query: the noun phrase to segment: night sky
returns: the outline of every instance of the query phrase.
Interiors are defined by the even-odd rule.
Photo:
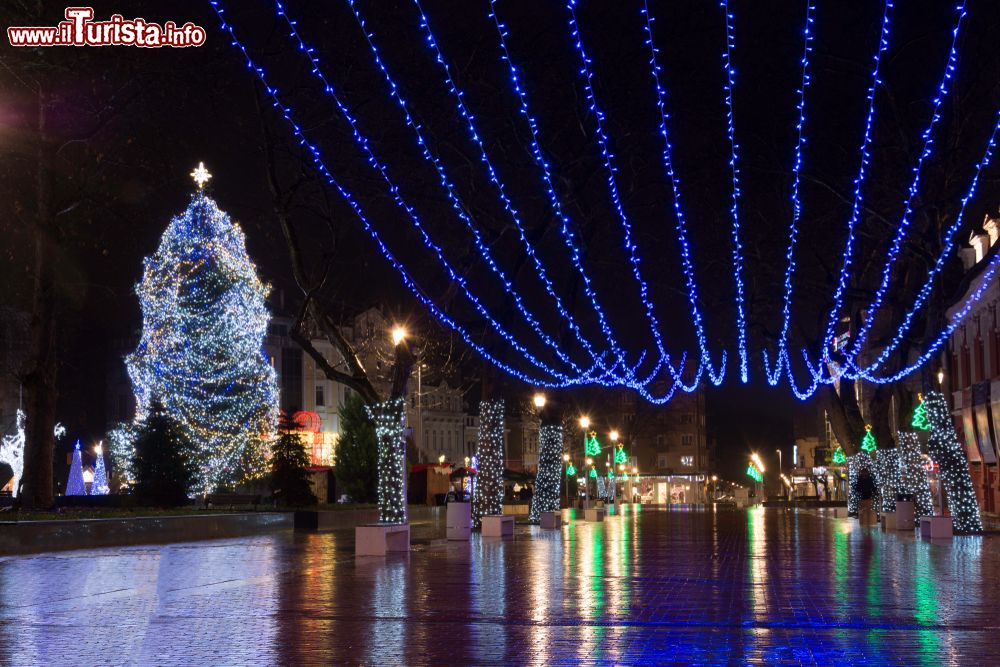
[[[4,249],[2,302],[27,309],[30,303],[34,99],[23,79],[42,80],[58,101],[53,131],[69,140],[57,163],[63,253],[60,258],[60,417],[75,437],[99,437],[104,426],[103,384],[115,340],[141,325],[132,288],[169,218],[183,210],[193,187],[187,173],[202,159],[213,173],[212,196],[246,229],[249,250],[264,277],[293,301],[297,297],[266,177],[261,125],[276,137],[281,181],[298,190],[290,213],[306,244],[309,265],[333,258],[333,279],[324,298],[356,307],[382,302],[420,322],[428,320],[332,189],[324,187],[304,162],[280,116],[261,100],[255,78],[221,32],[207,2],[94,2],[97,18],[116,13],[158,21],[194,22],[208,29],[208,44],[196,49],[50,49],[47,53],[0,47],[0,136]],[[729,236],[732,185],[720,56],[725,45],[723,14],[715,2],[651,2],[677,168],[710,349],[729,351],[728,387],[709,391],[709,421],[724,457],[764,443],[790,444],[794,400],[786,388],[764,389],[758,350],[774,342],[780,323],[805,2],[733,2],[737,80],[733,103],[741,161],[743,239],[752,382],[735,387],[735,310]],[[584,262],[623,348],[654,349],[611,198],[562,3],[501,0],[498,4],[565,211],[579,227]],[[803,205],[792,332],[793,348],[812,344],[828,307],[845,235],[883,4],[817,2],[801,191]],[[622,202],[631,222],[667,349],[697,351],[677,245],[639,2],[581,2],[578,12],[619,173]],[[468,233],[451,209],[384,84],[346,2],[287,4],[321,63],[427,228],[505,325],[541,355],[543,347],[481,262],[474,262]],[[486,1],[421,3],[530,238],[585,334],[597,341],[601,331],[575,276],[526,142],[529,136],[499,52]],[[868,295],[901,208],[950,43],[955,3],[902,3],[896,8],[876,106],[872,160],[859,232],[857,293]],[[489,181],[432,55],[421,39],[419,15],[411,2],[359,2],[382,55],[492,250],[512,273],[526,303],[581,363],[586,358],[557,318]],[[350,139],[350,128],[317,85],[269,1],[239,1],[226,14],[335,173],[369,210],[374,223],[431,296],[449,299],[448,282]],[[1000,100],[1000,64],[996,42],[1000,13],[993,2],[968,2],[953,93],[944,105],[935,153],[928,159],[915,221],[917,244],[939,247],[932,220],[953,217],[984,147]],[[450,313],[476,330],[479,340],[513,364],[515,358],[466,303],[448,300]],[[986,174],[967,217],[969,231],[1000,201],[996,167]],[[62,6],[51,2],[37,18],[15,1],[0,11],[6,25],[52,25],[61,19]]]

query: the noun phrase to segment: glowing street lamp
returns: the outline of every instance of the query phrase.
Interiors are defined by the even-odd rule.
[[[443,465],[444,464],[446,460],[446,456],[442,453],[438,458],[438,460],[439,464]]]
[[[401,344],[406,338],[408,334],[407,330],[400,325],[397,325],[392,328],[391,332],[391,336],[393,343],[393,345],[397,346]]]
[[[586,416],[582,416],[579,420],[579,425],[580,423],[581,428],[585,430],[589,428],[591,423],[590,419]]]
[[[541,393],[536,393],[533,398],[533,402],[536,408],[541,409],[546,405],[546,396]]]
[[[616,430],[611,430],[609,434],[609,438],[613,443],[618,441],[619,437],[619,432]]]

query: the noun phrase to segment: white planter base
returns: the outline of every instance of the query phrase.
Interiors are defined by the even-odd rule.
[[[457,502],[452,502],[447,504],[446,525],[447,540],[468,541],[471,536],[472,521],[471,514],[471,503]]]
[[[937,539],[949,539],[953,537],[952,517],[938,517],[940,516],[928,517],[920,517],[920,534],[922,538]]]
[[[540,526],[544,529],[552,529],[561,528],[562,520],[561,512],[557,511],[551,512],[540,512]]]
[[[896,501],[896,508],[895,516],[896,526],[896,530],[902,531],[905,530],[913,530],[915,526],[915,518],[914,503],[907,501]]]
[[[589,508],[584,511],[584,517],[586,521],[604,521],[605,516],[605,512],[602,506],[601,508]]]
[[[410,540],[410,525],[406,524],[372,524],[355,527],[355,556],[385,556],[387,552],[409,552]]]
[[[486,515],[482,517],[482,535],[485,537],[504,537],[513,536],[514,530],[514,517],[511,515]]]

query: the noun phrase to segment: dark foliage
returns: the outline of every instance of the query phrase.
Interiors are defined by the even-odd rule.
[[[150,413],[140,426],[135,446],[135,469],[136,479],[134,491],[140,505],[164,507],[173,507],[186,504],[194,477],[193,456],[193,447],[184,432],[165,410],[161,402],[156,400],[151,404]]]
[[[377,444],[373,425],[365,412],[365,406],[361,397],[352,393],[341,408],[342,436],[337,445],[335,459],[335,472],[339,488],[349,495],[355,502],[375,502],[377,489]]]
[[[285,506],[296,507],[315,505],[318,501],[312,490],[312,483],[306,468],[309,464],[309,459],[300,435],[294,431],[294,425],[283,415],[279,428],[279,434],[272,448],[270,489],[278,503]]]

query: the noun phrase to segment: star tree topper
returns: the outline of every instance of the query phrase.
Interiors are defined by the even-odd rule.
[[[190,174],[197,186],[199,191],[203,190],[206,183],[212,178],[212,175],[206,168],[201,160],[198,165]]]

